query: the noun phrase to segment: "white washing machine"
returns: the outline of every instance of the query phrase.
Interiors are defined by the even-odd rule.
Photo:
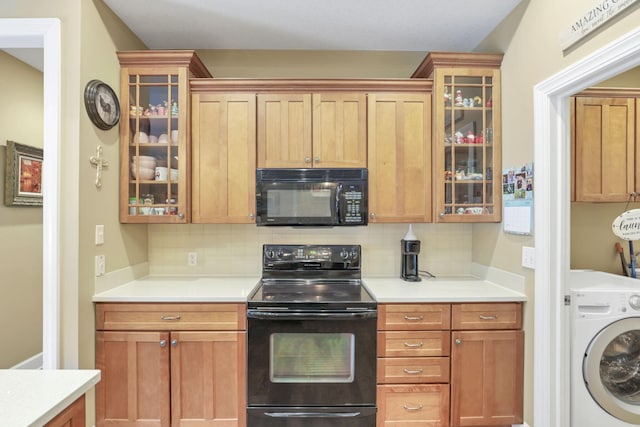
[[[607,273],[591,271],[572,271],[570,275],[571,303],[571,427],[624,427],[640,425],[640,280]]]

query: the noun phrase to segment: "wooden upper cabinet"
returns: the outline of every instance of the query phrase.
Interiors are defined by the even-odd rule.
[[[212,77],[193,50],[155,50],[151,51],[122,51],[117,53],[121,68],[120,101],[121,116],[120,123],[120,198],[119,215],[121,223],[188,223],[191,219],[190,167],[191,151],[189,78]]]
[[[362,93],[274,94],[258,94],[258,142],[257,163],[260,168],[366,167],[366,96]]]
[[[431,191],[431,98],[430,94],[412,93],[370,93],[368,97],[368,129],[369,209],[371,222],[430,222],[432,218]]]
[[[314,167],[337,168],[367,168],[367,143],[366,134],[367,128],[366,97],[365,93],[326,93],[312,95],[313,108],[313,156],[312,160]]]
[[[502,54],[486,53],[430,52],[413,74],[414,78],[433,78],[434,119],[433,128],[434,184],[433,188],[434,222],[461,223],[500,222],[502,215],[501,142],[501,70]]]
[[[311,94],[259,94],[257,99],[258,105],[258,138],[257,159],[258,167],[267,168],[290,168],[311,167],[312,148],[311,143],[312,134],[311,121]]]
[[[584,202],[624,202],[629,200],[630,193],[640,190],[640,174],[634,171],[640,163],[637,158],[639,154],[636,145],[636,102],[634,98],[602,97],[575,97],[574,143],[575,148],[573,165],[575,170],[575,201]]]
[[[256,156],[256,100],[254,94],[195,93],[192,100],[192,223],[253,223],[255,219],[255,178]]]

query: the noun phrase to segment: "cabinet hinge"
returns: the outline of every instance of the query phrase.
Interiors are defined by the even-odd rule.
[[[571,296],[569,295],[565,295],[564,298],[564,305],[566,306],[570,306],[571,304]]]

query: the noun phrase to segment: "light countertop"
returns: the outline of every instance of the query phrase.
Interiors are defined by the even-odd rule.
[[[252,277],[166,276],[148,276],[97,294],[93,298],[93,302],[246,302],[248,294],[257,286],[260,277]]]
[[[259,277],[219,277],[151,276],[130,282],[107,291],[96,294],[93,298],[93,302],[246,302],[248,296],[259,282]],[[379,302],[488,302],[525,301],[526,297],[523,293],[488,281],[470,277],[459,277],[425,278],[420,282],[406,282],[396,277],[363,277],[365,285]]]
[[[415,302],[493,302],[526,301],[526,295],[515,290],[488,281],[468,276],[466,277],[447,277],[429,278],[423,277],[421,282],[407,282],[395,277],[381,277],[363,279],[365,285],[371,292],[379,303],[400,302],[410,303]]]
[[[15,427],[38,427],[43,426],[89,390],[100,380],[100,371],[96,370],[30,370],[13,369],[9,370],[0,370],[0,403],[1,425]]]

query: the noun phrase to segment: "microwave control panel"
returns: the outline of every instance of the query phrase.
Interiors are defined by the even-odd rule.
[[[340,195],[340,206],[339,204],[340,218],[341,222],[352,224],[366,224],[366,210],[364,206],[365,202],[362,189],[360,185],[345,185]]]

